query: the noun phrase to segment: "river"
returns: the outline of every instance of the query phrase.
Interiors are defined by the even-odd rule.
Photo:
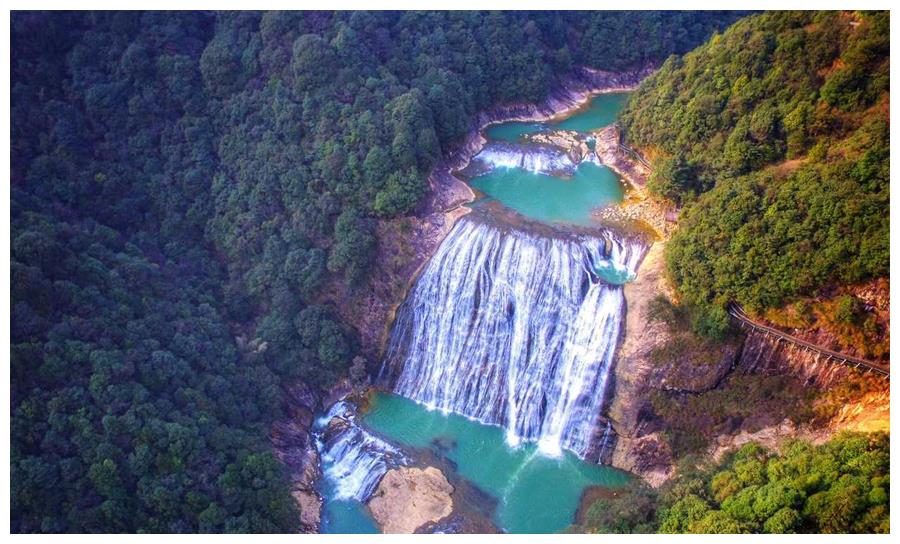
[[[600,94],[572,115],[542,123],[501,122],[486,129],[487,145],[473,160],[475,174],[463,178],[484,195],[475,213],[459,221],[426,266],[398,313],[378,384],[358,416],[349,405],[339,405],[320,420],[319,437],[324,474],[320,488],[325,500],[321,530],[332,533],[363,533],[377,530],[364,504],[380,477],[391,467],[416,464],[423,453],[440,458],[451,482],[463,480],[488,498],[479,503],[480,513],[500,530],[515,533],[551,533],[571,525],[583,490],[588,486],[616,487],[628,481],[628,474],[601,464],[609,428],[603,417],[607,384],[625,311],[621,284],[633,279],[644,247],[640,242],[600,228],[591,220],[591,210],[620,202],[625,191],[621,179],[589,155],[577,159],[556,148],[524,142],[527,135],[556,130],[574,130],[590,144],[587,132],[611,123],[628,98],[626,93]],[[492,219],[491,201],[531,221],[550,226],[547,232]],[[336,431],[323,429],[335,414],[351,422]]]

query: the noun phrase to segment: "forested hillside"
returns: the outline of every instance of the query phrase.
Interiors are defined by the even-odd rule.
[[[773,12],[747,17],[682,58],[672,57],[636,93],[623,113],[622,124],[627,140],[651,157],[656,170],[649,186],[654,192],[684,205],[678,229],[667,249],[667,266],[685,303],[701,309],[701,329],[715,333],[728,322],[723,307],[733,299],[754,312],[782,305],[801,295],[809,295],[832,283],[846,284],[887,276],[889,257],[889,17],[887,13]]]
[[[268,426],[281,413],[281,386],[298,379],[324,388],[345,372],[357,350],[353,324],[341,323],[318,298],[318,289],[330,274],[363,289],[375,249],[373,231],[376,220],[410,213],[426,190],[425,176],[439,155],[466,131],[473,113],[497,103],[540,100],[576,64],[612,70],[634,68],[690,49],[740,16],[735,13],[280,13],[17,13],[12,14],[11,121],[12,196],[11,513],[13,531],[291,531],[299,524],[282,469],[269,451]]]
[[[678,477],[656,492],[637,480],[610,497],[596,501],[587,510],[578,531],[608,533],[888,533],[890,529],[889,514],[889,436],[883,433],[869,434],[843,434],[818,447],[801,441],[786,444],[780,453],[769,452],[757,444],[750,443],[718,464],[701,470],[682,469]]]

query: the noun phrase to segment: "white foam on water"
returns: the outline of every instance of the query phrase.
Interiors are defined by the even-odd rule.
[[[426,267],[397,316],[382,373],[399,372],[394,384],[395,392],[428,406],[506,428],[507,443],[514,447],[524,441],[536,442],[542,454],[559,457],[566,448],[584,458],[596,440],[595,429],[605,400],[606,388],[624,313],[624,298],[621,286],[605,283],[596,273],[598,265],[609,261],[633,274],[645,247],[638,242],[616,239],[612,235],[548,238],[516,230],[505,231],[466,217],[457,224]]]

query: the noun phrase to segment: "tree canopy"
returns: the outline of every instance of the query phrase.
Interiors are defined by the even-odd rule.
[[[778,306],[833,283],[851,283],[888,275],[889,125],[889,18],[887,13],[809,12],[769,12],[745,18],[684,57],[673,57],[641,85],[624,110],[621,123],[627,139],[654,159],[655,172],[649,184],[652,191],[683,204],[682,220],[667,249],[667,267],[685,301],[707,313],[734,300],[755,311]]]
[[[584,524],[576,528],[590,532],[739,533],[889,533],[889,436],[883,433],[865,434],[844,433],[819,446],[796,440],[783,446],[780,453],[772,453],[756,443],[750,443],[725,458],[721,464],[699,469],[685,469],[657,493],[636,481],[611,498],[599,499],[588,508]]]
[[[503,102],[541,100],[575,64],[625,70],[687,50],[739,16],[733,13],[321,12],[15,12],[11,23],[12,303],[11,403],[12,419],[12,527],[15,532],[112,531],[295,531],[300,520],[281,467],[270,452],[268,429],[281,414],[281,387],[296,380],[325,388],[347,372],[359,349],[353,324],[343,323],[325,302],[321,288],[330,280],[364,288],[377,249],[376,222],[411,213],[427,190],[427,173],[437,159],[467,130],[475,112]]]

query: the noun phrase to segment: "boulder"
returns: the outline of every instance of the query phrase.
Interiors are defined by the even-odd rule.
[[[419,468],[401,467],[387,471],[368,504],[369,509],[382,532],[392,534],[411,534],[424,525],[436,522],[450,515],[453,509],[453,487],[441,471],[434,467]]]

